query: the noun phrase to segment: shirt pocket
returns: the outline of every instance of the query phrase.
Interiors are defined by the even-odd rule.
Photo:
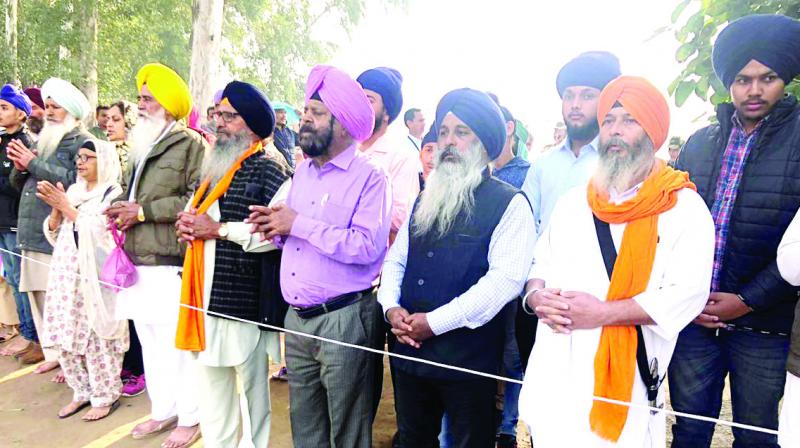
[[[335,226],[343,228],[349,228],[351,224],[354,212],[353,208],[331,202],[328,202],[321,206],[318,219]]]

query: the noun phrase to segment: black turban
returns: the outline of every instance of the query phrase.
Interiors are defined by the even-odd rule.
[[[268,99],[261,91],[251,84],[239,81],[232,81],[225,88],[222,94],[222,101],[227,99],[230,104],[243,119],[249,128],[253,132],[263,139],[268,137],[272,134],[275,124],[275,115],[272,107]]]
[[[392,123],[399,114],[402,108],[403,102],[402,90],[401,90],[403,78],[401,74],[395,69],[384,67],[378,67],[364,72],[357,78],[357,82],[361,85],[363,89],[371,90],[377,93],[381,96],[385,110],[389,117],[389,123]]]
[[[582,86],[593,87],[601,90],[611,81],[621,75],[618,57],[608,52],[602,51],[589,51],[581,54],[564,65],[558,74],[556,82],[559,95],[562,97],[566,88],[574,86]]]
[[[714,45],[712,53],[713,67],[716,74],[726,88],[730,88],[737,74],[753,59],[772,69],[787,85],[800,71],[800,22],[786,16],[774,14],[746,16],[731,22],[719,35]]]

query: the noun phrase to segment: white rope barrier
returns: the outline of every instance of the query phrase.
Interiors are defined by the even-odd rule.
[[[450,365],[373,348],[340,341],[264,323],[251,321],[187,305],[181,304],[180,306],[212,316],[254,325],[271,330],[282,332],[354,349],[361,350],[383,356],[383,355],[443,368],[510,383],[523,384],[523,381]],[[647,405],[616,400],[598,396],[592,396],[594,400],[636,409],[646,410],[655,413],[662,413],[675,416],[703,421],[725,426],[775,435],[780,433],[776,430],[698,415],[681,412],[663,408],[652,407]],[[26,257],[6,249],[0,248],[0,252],[4,252],[49,267],[48,263]],[[105,282],[99,281],[104,286],[117,289],[125,289]]]

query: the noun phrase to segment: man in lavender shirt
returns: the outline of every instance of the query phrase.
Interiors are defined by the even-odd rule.
[[[283,246],[281,281],[283,296],[290,306],[285,323],[288,329],[361,346],[378,347],[381,334],[381,316],[375,301],[374,287],[387,249],[391,219],[391,195],[386,172],[357,149],[357,143],[371,137],[374,123],[374,112],[362,88],[344,73],[330,66],[317,66],[312,71],[306,84],[306,103],[298,141],[308,159],[298,165],[286,203],[271,208],[255,207],[250,219],[255,225],[253,230]],[[287,333],[286,349],[293,441],[295,447],[371,447],[371,405],[375,391],[374,354]]]

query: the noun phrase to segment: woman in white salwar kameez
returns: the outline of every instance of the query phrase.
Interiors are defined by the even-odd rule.
[[[117,295],[110,289],[100,285],[98,278],[105,258],[114,246],[113,239],[107,227],[107,221],[102,213],[112,200],[121,194],[119,161],[113,144],[96,140],[88,140],[80,149],[76,157],[78,180],[65,192],[61,184],[53,185],[46,181],[39,182],[37,196],[52,206],[52,213],[44,223],[44,233],[54,248],[51,264],[44,313],[44,331],[40,338],[43,346],[57,350],[66,381],[74,392],[73,401],[59,411],[58,418],[68,418],[91,404],[91,409],[82,418],[86,421],[95,421],[106,417],[118,407],[121,387],[120,374],[122,361],[129,344],[127,321],[115,319],[114,307]]]

